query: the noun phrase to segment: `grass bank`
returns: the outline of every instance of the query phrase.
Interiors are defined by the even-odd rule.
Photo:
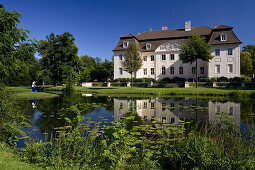
[[[45,98],[56,97],[59,95],[51,93],[39,92],[19,92],[17,93],[16,94],[15,92],[14,97],[23,98]]]
[[[23,162],[19,160],[19,156],[15,154],[13,149],[9,148],[7,145],[0,142],[0,169],[5,170],[24,170],[38,170],[42,169],[34,164],[30,164]]]
[[[255,95],[255,89],[242,88],[242,89],[217,88],[208,88],[204,87],[194,88],[193,87],[189,88],[148,88],[132,87],[134,88],[126,87],[82,87],[76,86],[75,89],[76,92],[94,93],[97,94],[129,94],[150,95],[159,95],[157,96],[164,95],[186,95],[207,96],[219,96],[240,97],[254,97]],[[54,91],[60,91],[64,89],[66,87],[62,86],[58,86],[54,87],[48,88],[45,90]]]
[[[23,98],[42,98],[57,97],[58,95],[56,94],[44,92],[38,92],[32,93],[32,88],[29,86],[18,86],[14,87],[6,87],[6,90],[13,93],[14,95],[14,97]]]

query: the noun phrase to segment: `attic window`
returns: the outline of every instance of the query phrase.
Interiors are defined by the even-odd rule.
[[[123,43],[123,48],[127,48],[128,47],[128,43],[129,42],[125,41]]]
[[[221,42],[222,41],[226,41],[227,40],[227,36],[224,34],[223,33],[220,37]]]
[[[150,50],[151,48],[151,44],[147,43],[146,46],[146,50]]]

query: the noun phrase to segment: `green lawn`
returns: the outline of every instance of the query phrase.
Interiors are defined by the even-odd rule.
[[[255,89],[237,89],[217,88],[208,88],[204,87],[194,88],[193,87],[189,88],[146,88],[132,87],[134,88],[126,87],[84,87],[76,86],[74,91],[81,92],[91,93],[106,94],[130,94],[151,95],[188,95],[209,96],[225,96],[238,97],[247,96],[251,97],[255,96]],[[52,87],[46,90],[54,90],[58,91],[64,89],[62,88],[66,88],[63,86],[55,86],[57,87]]]
[[[9,91],[18,92],[25,92],[32,91],[32,87],[30,86],[17,86],[15,87],[7,87],[5,88]]]
[[[33,165],[20,161],[18,155],[15,155],[12,149],[8,148],[5,144],[1,143],[0,144],[0,169],[3,170],[38,170],[43,169],[35,165]]]
[[[55,94],[42,92],[18,92],[14,94],[15,97],[22,98],[45,98],[52,97],[56,97],[59,95]]]

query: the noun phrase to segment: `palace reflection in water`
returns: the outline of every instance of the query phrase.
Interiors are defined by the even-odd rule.
[[[167,123],[177,123],[181,120],[196,122],[200,122],[205,120],[209,120],[209,122],[218,126],[224,127],[221,122],[226,119],[234,125],[240,127],[240,103],[228,102],[223,103],[210,101],[211,100],[202,100],[191,98],[155,98],[136,100],[131,100],[114,98],[114,120],[117,121],[127,112],[132,110],[137,112],[138,116],[142,118],[144,123],[149,124],[156,118]]]

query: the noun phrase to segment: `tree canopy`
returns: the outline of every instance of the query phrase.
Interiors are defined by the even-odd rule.
[[[244,52],[249,52],[251,55],[252,62],[253,68],[253,73],[255,73],[255,45],[252,45],[250,44],[243,47],[243,49]]]
[[[48,84],[63,84],[67,79],[71,77],[75,79],[76,78],[78,77],[79,62],[78,53],[78,48],[74,41],[75,41],[73,35],[68,32],[66,32],[60,35],[56,35],[53,33],[46,37],[47,40],[42,40],[39,42],[38,49],[39,54],[42,56],[42,66],[43,72],[42,77],[43,75],[43,80]]]
[[[132,82],[132,77],[133,73],[137,72],[142,66],[143,62],[142,64],[142,59],[140,55],[140,53],[137,46],[134,42],[130,42],[128,47],[127,52],[124,56],[124,62],[123,60],[122,65],[125,71],[128,71],[126,72],[130,73],[131,77],[131,84]]]
[[[245,52],[241,51],[240,56],[240,66],[241,74],[248,76],[252,74],[253,70],[252,60],[251,58],[251,54],[249,52]]]

